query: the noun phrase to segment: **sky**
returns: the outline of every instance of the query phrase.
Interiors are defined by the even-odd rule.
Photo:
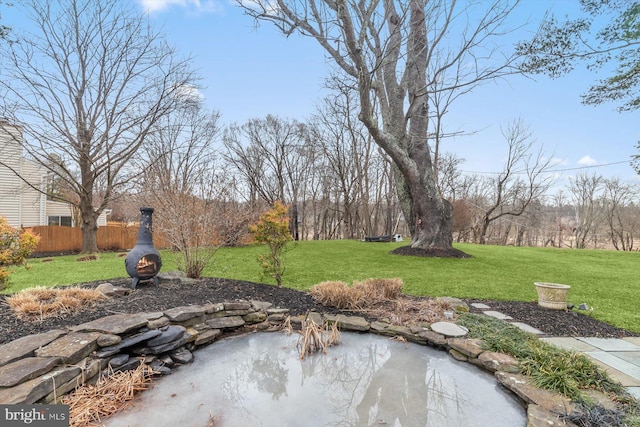
[[[312,114],[324,94],[323,83],[330,69],[323,51],[315,40],[296,35],[284,37],[270,23],[262,23],[258,26],[229,0],[135,0],[139,9],[148,13],[152,23],[158,26],[180,54],[193,56],[193,63],[201,77],[202,93],[207,107],[220,111],[223,124],[242,123],[251,118],[262,118],[269,114],[303,121]],[[473,134],[446,140],[443,149],[465,159],[463,171],[488,173],[501,171],[506,154],[506,143],[500,131],[518,118],[526,125],[547,156],[553,159],[558,177],[557,188],[566,185],[568,178],[583,171],[640,183],[639,177],[628,163],[631,155],[640,154],[635,147],[640,139],[640,112],[617,113],[615,103],[595,107],[582,105],[580,96],[599,76],[583,68],[564,77],[553,80],[543,76],[527,77],[515,76],[482,86],[458,99],[446,117],[446,130],[463,131]],[[531,21],[518,34],[528,35],[548,7],[559,15],[578,11],[577,0],[522,0],[513,22]],[[20,26],[20,18],[6,7],[2,12],[2,24],[15,27]]]

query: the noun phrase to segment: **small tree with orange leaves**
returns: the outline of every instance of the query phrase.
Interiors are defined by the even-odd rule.
[[[289,230],[289,223],[288,206],[278,201],[270,209],[262,214],[259,219],[257,224],[250,226],[250,231],[257,243],[266,244],[269,250],[268,253],[259,255],[258,260],[263,270],[263,274],[275,279],[278,287],[282,286],[282,279],[285,269],[283,261],[283,255],[287,248],[287,243],[292,240]]]
[[[28,231],[21,231],[10,226],[7,222],[6,218],[0,216],[0,289],[3,289],[5,285],[10,272],[6,267],[14,265],[22,265],[26,263],[26,259],[36,247],[39,241],[39,237]]]

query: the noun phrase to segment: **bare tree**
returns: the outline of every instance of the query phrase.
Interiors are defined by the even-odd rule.
[[[156,209],[154,226],[179,254],[178,265],[189,277],[197,278],[211,261],[218,248],[223,245],[236,242],[239,234],[246,230],[248,217],[234,201],[233,186],[228,175],[218,167],[216,147],[220,133],[218,112],[206,112],[200,104],[189,104],[157,121],[143,149],[136,155],[136,163],[147,169],[139,178],[143,194],[142,201]]]
[[[463,90],[506,73],[510,58],[496,59],[496,47],[490,44],[493,37],[504,34],[504,21],[513,9],[512,5],[502,0],[462,5],[455,1],[393,0],[362,2],[340,0],[237,0],[247,13],[257,19],[272,22],[286,35],[296,32],[315,38],[345,77],[345,83],[357,88],[359,99],[359,117],[375,141],[393,161],[398,172],[394,175],[397,180],[396,188],[412,235],[413,248],[452,248],[451,205],[439,195],[428,138],[430,88],[435,81],[449,82],[450,73],[457,65],[464,64],[465,75],[441,86],[439,90]]]
[[[493,222],[504,217],[516,217],[522,215],[530,204],[544,195],[552,183],[550,175],[546,173],[550,167],[550,160],[545,158],[541,148],[537,148],[530,132],[518,119],[501,132],[507,143],[508,151],[503,170],[496,177],[489,177],[485,181],[490,192],[485,204],[482,208],[482,219],[479,224],[480,229],[477,235],[480,244],[485,244],[488,226]]]
[[[636,185],[621,183],[619,178],[604,179],[604,213],[605,219],[609,228],[609,235],[612,243],[616,250],[629,251],[633,250],[634,246],[634,237],[637,236],[640,229],[640,210],[637,204],[638,198],[638,189]]]
[[[226,149],[225,159],[242,177],[248,185],[250,203],[255,204],[260,199],[270,205],[278,201],[291,205],[291,223],[294,239],[298,235],[297,224],[297,211],[302,184],[305,180],[314,157],[314,153],[308,142],[308,131],[305,125],[295,120],[288,120],[269,115],[264,119],[252,119],[241,126],[233,125],[226,129],[223,138]]]
[[[336,208],[340,213],[338,224],[345,227],[340,235],[349,239],[355,238],[371,230],[373,188],[379,188],[385,184],[373,178],[382,161],[371,138],[363,124],[357,120],[355,110],[357,101],[349,91],[341,91],[335,96],[327,97],[313,118],[314,128],[317,134],[317,139],[329,167],[325,173],[329,173],[339,199]]]
[[[131,176],[141,172],[128,169],[132,157],[144,143],[159,119],[172,110],[185,94],[193,78],[186,61],[176,59],[174,52],[149,25],[145,17],[118,0],[71,0],[60,3],[51,1],[26,0],[25,11],[36,32],[16,37],[17,41],[3,48],[0,87],[5,92],[0,114],[14,114],[13,121],[22,124],[26,138],[25,148],[29,156],[53,173],[71,189],[73,197],[64,198],[80,210],[83,235],[82,252],[97,252],[96,234],[98,217]]]
[[[575,210],[576,224],[574,230],[574,234],[576,241],[576,248],[581,249],[586,248],[588,239],[596,229],[602,217],[602,211],[600,206],[603,177],[597,174],[589,175],[585,173],[577,176],[570,180],[569,189]]]

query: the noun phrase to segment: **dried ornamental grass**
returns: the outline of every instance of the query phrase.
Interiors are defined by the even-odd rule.
[[[398,298],[401,294],[403,286],[403,282],[401,278],[386,278],[382,279],[378,278],[371,278],[359,281],[354,282],[353,288],[360,288],[369,301],[394,299]]]
[[[343,282],[323,282],[313,286],[310,293],[313,298],[325,306],[334,306],[343,310],[351,310],[365,312],[377,318],[385,318],[396,324],[405,324],[425,322],[432,323],[446,319],[444,312],[452,309],[451,305],[445,301],[440,301],[429,298],[416,298],[408,296],[402,294],[403,282],[401,278],[370,278],[360,281],[355,281],[352,287]]]
[[[382,301],[397,299],[401,294],[403,283],[401,278],[382,279],[370,278],[362,281],[357,281],[350,287],[345,282],[337,281],[328,281],[317,284],[312,287],[310,293],[312,297],[324,305],[334,306],[341,309],[360,310],[373,305]]]
[[[310,293],[312,297],[324,305],[333,306],[344,309],[353,308],[357,305],[358,301],[354,299],[351,289],[346,282],[338,281],[326,281],[315,285],[311,288]]]
[[[70,421],[70,427],[102,426],[102,420],[127,407],[133,399],[135,394],[151,388],[153,371],[148,365],[142,363],[134,370],[113,373],[112,370],[109,375],[100,377],[95,385],[84,385],[62,399],[62,403],[69,405]]]
[[[28,320],[40,319],[73,313],[86,308],[94,306],[97,301],[106,298],[103,294],[94,289],[88,289],[75,287],[58,289],[41,287],[36,287],[23,290],[13,295],[6,298],[6,302],[19,319]]]
[[[321,350],[323,354],[326,354],[326,348],[336,345],[340,342],[340,333],[338,329],[337,322],[333,323],[330,329],[328,325],[321,327],[312,320],[304,321],[296,347],[299,351],[301,360],[304,359],[307,354],[312,354]]]

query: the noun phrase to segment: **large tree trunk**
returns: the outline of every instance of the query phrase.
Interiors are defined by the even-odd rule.
[[[85,253],[89,254],[98,252],[97,239],[97,231],[98,227],[97,222],[97,217],[94,212],[89,200],[89,206],[82,206],[88,202],[86,201],[81,201],[82,223],[81,222],[82,238],[82,244],[81,253]]]
[[[412,67],[407,80],[407,95],[411,102],[408,113],[409,121],[408,135],[402,123],[390,123],[391,130],[406,149],[407,156],[394,159],[400,173],[399,179],[398,192],[402,207],[410,228],[413,226],[411,248],[428,249],[434,248],[447,249],[452,248],[452,205],[441,197],[436,185],[435,173],[427,138],[429,121],[426,79],[427,56],[428,52],[424,6],[424,0],[413,0],[410,4],[410,30],[408,41],[408,66]]]

